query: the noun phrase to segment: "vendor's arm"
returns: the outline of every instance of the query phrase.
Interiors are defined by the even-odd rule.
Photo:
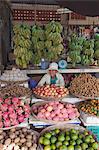
[[[63,76],[60,74],[59,73],[60,79],[59,85],[60,84],[59,86],[65,86],[65,82]]]
[[[38,84],[38,86],[44,86],[42,85],[47,84],[48,76],[48,74],[45,74],[42,78]]]

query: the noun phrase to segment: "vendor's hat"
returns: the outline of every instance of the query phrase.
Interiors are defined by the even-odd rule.
[[[50,64],[48,70],[57,70],[58,72],[58,64],[54,62]]]

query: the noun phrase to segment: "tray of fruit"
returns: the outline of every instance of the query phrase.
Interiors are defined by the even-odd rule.
[[[82,114],[87,114],[87,116],[94,116],[99,118],[99,100],[91,100],[84,102],[79,105],[79,108],[80,112],[84,113]]]
[[[27,128],[12,128],[14,129],[4,130],[6,131],[0,130],[0,150],[37,150],[37,142],[39,134],[37,132]]]
[[[94,150],[98,150],[99,146],[97,141],[92,134],[89,133],[86,129],[82,127],[77,125],[73,125],[69,124],[70,125],[64,124],[57,124],[59,125],[55,125],[51,127],[49,127],[43,130],[40,135],[39,140],[39,150],[53,150],[51,149],[56,150],[88,150],[90,149]]]
[[[1,88],[0,89],[0,97],[4,98],[7,97],[25,97],[30,98],[32,95],[32,91],[30,89],[23,86],[17,85],[19,84],[13,84],[12,82],[12,84],[5,86]]]
[[[0,98],[0,129],[6,130],[17,126],[26,121],[26,119],[28,119],[30,115],[30,108],[29,104],[26,103],[19,98],[18,98],[14,97],[16,98],[8,98],[4,99]]]
[[[33,89],[33,93],[35,97],[45,100],[51,100],[49,101],[54,100],[60,100],[67,96],[69,93],[68,89],[66,88],[53,85],[49,86],[51,85],[44,85],[46,86],[35,87],[37,88]]]
[[[32,106],[32,113],[33,117],[37,119],[38,120],[39,120],[49,123],[59,123],[60,121],[63,122],[68,122],[79,117],[79,113],[78,110],[74,104],[67,103],[63,102],[55,101],[50,101],[48,102],[39,102],[33,105]]]
[[[96,78],[89,74],[81,74],[73,79],[69,88],[70,93],[76,97],[78,97],[82,99],[88,100],[89,99],[98,99],[99,97],[99,83],[97,79],[98,78]]]

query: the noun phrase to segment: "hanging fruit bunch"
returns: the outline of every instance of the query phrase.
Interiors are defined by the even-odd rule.
[[[81,57],[81,61],[82,65],[86,65],[84,66],[88,65],[86,66],[94,64],[94,39],[90,39],[88,40],[84,40],[83,43],[83,47]]]
[[[32,43],[33,57],[33,63],[35,64],[39,64],[41,60],[44,56],[44,41],[45,37],[44,34],[44,30],[40,27],[36,25],[35,24],[32,28]]]
[[[94,56],[97,61],[97,62],[99,66],[99,35],[96,35],[95,38],[95,45],[94,49],[95,51]]]
[[[69,62],[71,62],[73,67],[77,66],[75,65],[79,63],[85,66],[92,65],[93,65],[95,60],[94,59],[94,55],[95,57],[95,58],[99,60],[98,53],[98,48],[97,50],[98,42],[96,42],[96,51],[94,51],[95,46],[94,48],[94,46],[95,42],[94,44],[94,39],[86,39],[82,37],[78,37],[76,34],[72,34],[70,38],[69,44],[69,48],[68,57]]]
[[[81,55],[83,40],[85,40],[81,37],[79,37],[75,34],[72,34],[69,42],[69,47],[68,48],[69,50],[68,55],[68,59],[69,61],[72,65],[74,67],[77,65],[75,64],[81,63]]]
[[[31,31],[29,26],[24,24],[20,25],[14,25],[13,29],[14,33],[13,42],[14,40],[14,52],[16,59],[16,63],[19,67],[23,68],[27,68],[27,67],[29,63],[32,58],[33,55],[31,49],[30,51],[31,47],[31,39],[30,41],[31,35]]]
[[[63,27],[62,29],[62,27],[60,23],[58,22],[52,21],[46,25],[45,28],[45,49],[47,53],[46,54],[46,58],[50,61],[58,59],[63,50],[64,50],[62,42],[63,42],[63,39],[61,35]]]

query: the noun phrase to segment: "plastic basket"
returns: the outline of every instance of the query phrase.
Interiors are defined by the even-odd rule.
[[[98,141],[99,143],[99,126],[86,126],[86,128],[94,134]]]

